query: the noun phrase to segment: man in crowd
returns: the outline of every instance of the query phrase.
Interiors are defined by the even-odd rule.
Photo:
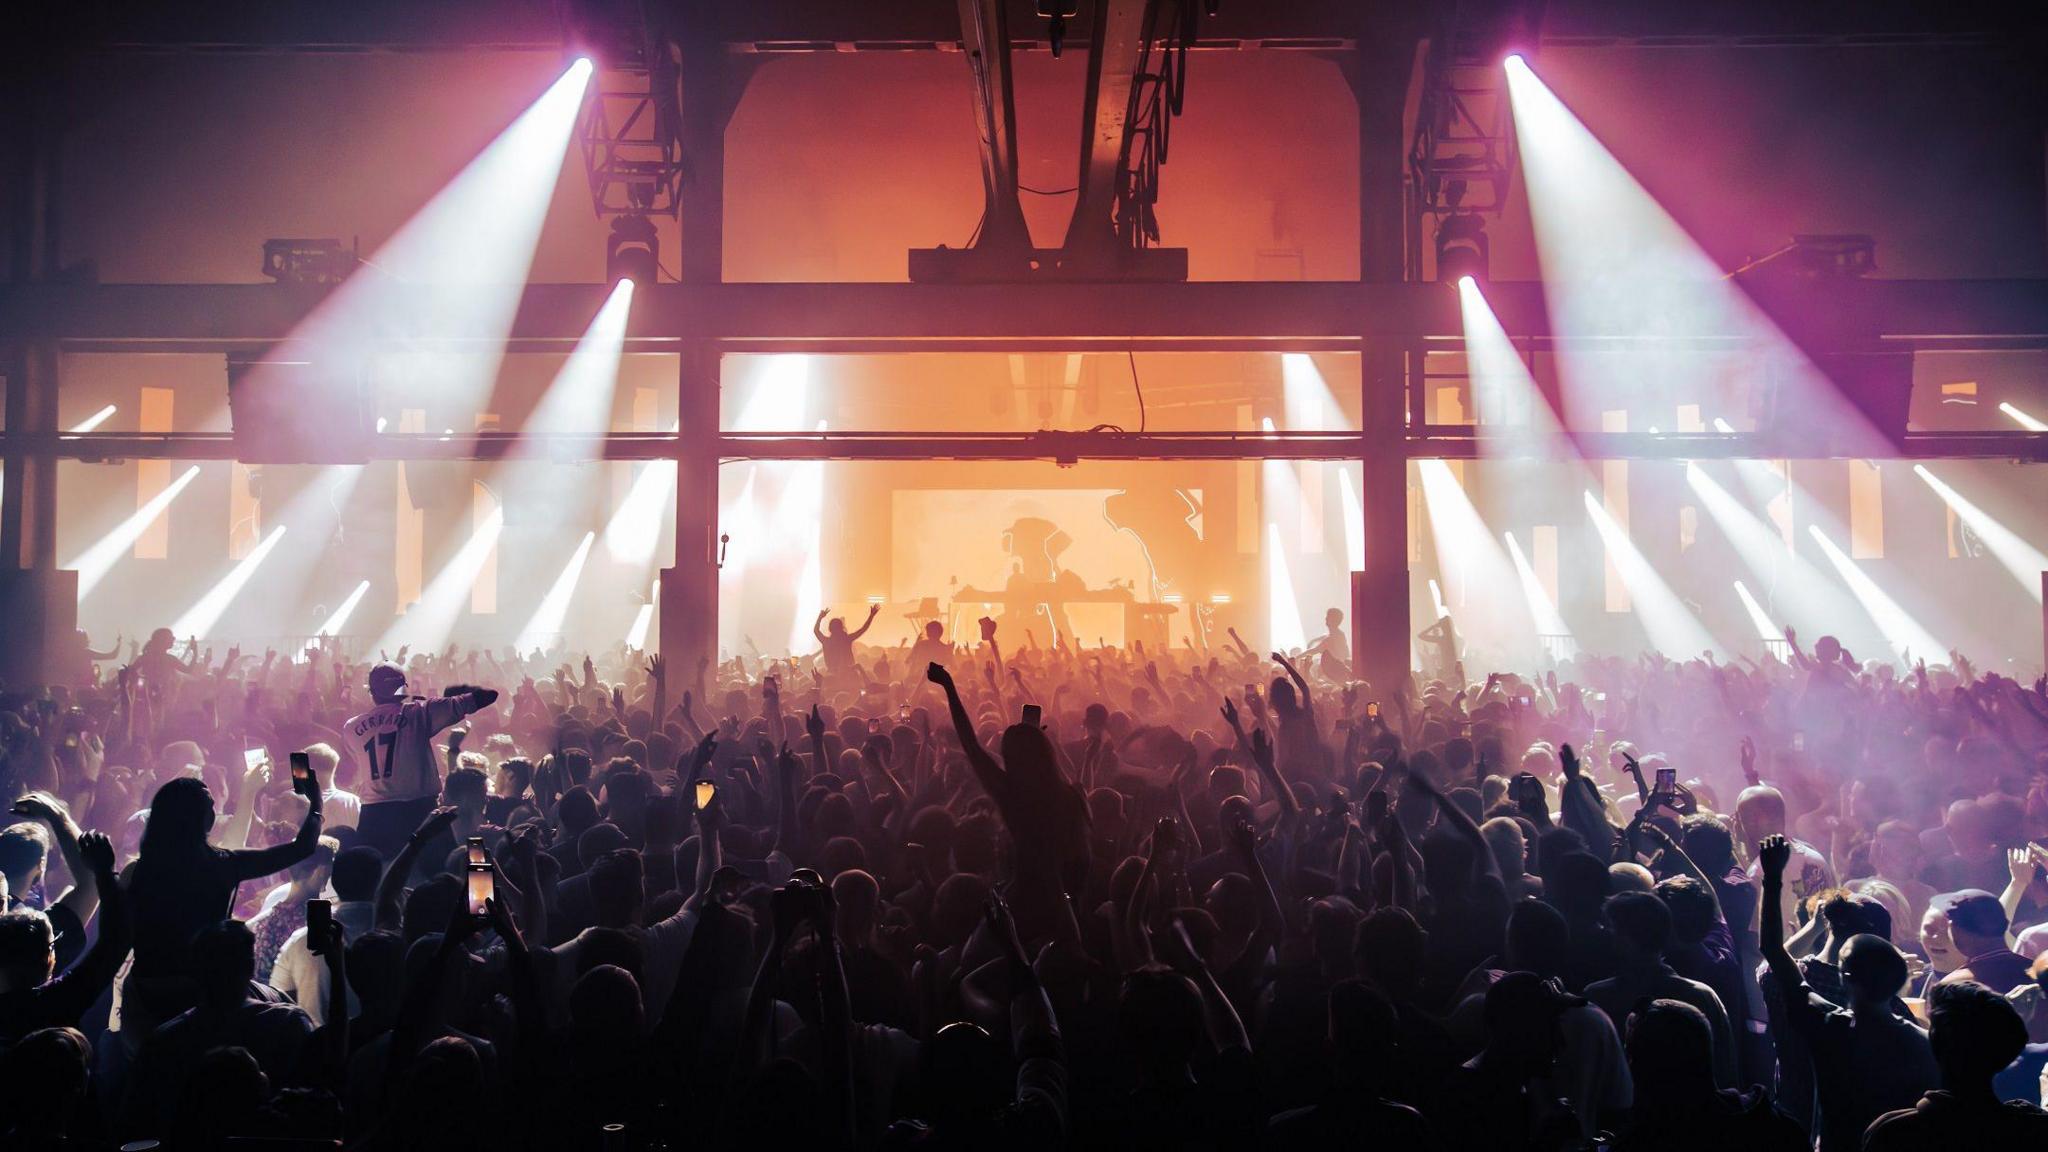
[[[1987,891],[1936,887],[1927,955],[1905,955],[1888,939],[1876,890],[1834,888],[1977,850],[1952,840],[1949,801],[1970,797],[2008,851],[2048,835],[2048,804],[2027,804],[2028,780],[1939,753],[1996,730],[2000,747],[2048,753],[2048,694],[1946,668],[1947,694],[1857,666],[1831,642],[1787,665],[1580,659],[1541,681],[1463,671],[1363,690],[1347,678],[1335,613],[1319,653],[1036,647],[881,646],[840,625],[794,661],[701,663],[690,682],[624,648],[571,658],[452,650],[363,667],[323,647],[306,667],[149,649],[144,668],[75,691],[105,755],[97,770],[0,761],[0,787],[28,828],[0,841],[0,874],[43,906],[0,913],[0,1044],[36,1060],[34,1076],[0,1052],[0,1133],[216,1148],[236,1138],[344,1141],[360,1149],[703,1148],[1578,1148],[1608,1132],[1617,1148],[1859,1149],[2032,1145],[2039,1110],[1998,1099],[2026,1030],[1998,994],[2042,995],[2008,939],[2044,919],[2016,872],[2005,904]],[[314,749],[311,779],[221,774],[290,711],[295,743],[340,738],[341,756]],[[1729,1011],[1759,959],[1779,1011]],[[23,695],[0,705],[34,744],[51,714]],[[1688,783],[1653,799],[1632,764],[1672,764]],[[321,820],[343,793],[362,796],[360,828]],[[1595,731],[1629,746],[1619,759],[1574,754]],[[1910,969],[1931,962],[1944,974],[1921,1003]],[[1800,1083],[1795,1116],[1778,1109],[1776,1085]],[[132,950],[138,963],[105,1007],[114,972]]]

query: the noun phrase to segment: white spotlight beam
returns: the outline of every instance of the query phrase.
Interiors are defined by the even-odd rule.
[[[175,636],[205,637],[284,536],[287,527],[278,524],[221,579],[170,626]]]
[[[1511,560],[1515,568],[1527,605],[1540,633],[1551,636],[1570,637],[1571,631],[1512,533],[1504,532],[1503,537]]]
[[[561,631],[578,582],[596,537],[595,531],[587,532],[559,575],[517,637],[516,648],[523,652],[547,646]]]
[[[1464,639],[1497,652],[1506,660],[1532,661],[1540,657],[1541,649],[1535,620],[1524,611],[1510,590],[1519,587],[1519,578],[1498,536],[1487,526],[1449,466],[1444,460],[1426,459],[1416,463],[1441,575],[1448,589],[1446,598]]]
[[[314,638],[308,641],[301,649],[302,653],[312,651],[317,645],[319,639],[338,635],[371,587],[371,582],[366,579],[360,582],[319,628]]]
[[[1479,449],[1490,458],[1535,457],[1541,459],[1577,460],[1577,450],[1477,283],[1470,277],[1462,277],[1458,284],[1468,372],[1479,420],[1499,425],[1526,412],[1526,424],[1517,422],[1509,429],[1480,436]]]
[[[775,514],[778,539],[796,542],[804,551],[793,608],[787,631],[791,654],[809,652],[816,642],[812,632],[817,614],[826,607],[822,576],[822,525],[826,464],[822,461],[805,461],[791,465],[793,472]],[[821,433],[827,430],[827,421],[819,420],[815,429]]]
[[[675,495],[677,467],[673,460],[655,460],[644,464],[603,530],[607,552],[615,561],[644,563],[652,560],[660,539],[664,516]],[[679,423],[671,426],[671,435],[679,431]]]
[[[95,430],[116,413],[117,406],[109,403],[70,429],[71,434],[86,434]]]
[[[1686,463],[1686,480],[1712,520],[1721,528],[1746,568],[1760,580],[1782,615],[1798,626],[1823,630],[1852,609],[1849,599],[1821,570],[1788,546],[1785,536],[1744,507],[1742,502],[1695,462]]]
[[[629,650],[640,651],[645,649],[660,591],[660,582],[657,578],[653,584],[648,600],[637,611],[627,634],[625,642]]]
[[[1268,522],[1266,526],[1266,555],[1269,640],[1276,651],[1293,652],[1306,647],[1307,641],[1299,604],[1278,523]]]
[[[1886,593],[1816,525],[1809,525],[1809,531],[1898,657],[1903,659],[1909,652],[1921,658],[1938,655],[1946,650],[1923,625]]]
[[[1698,355],[1696,341],[1733,341],[1752,362],[1741,366],[1751,374],[1769,370],[1783,383],[1779,393],[1785,425],[1826,430],[1847,453],[1876,457],[1888,450],[1884,438],[1631,174],[1519,56],[1506,60],[1507,82],[1547,299],[1556,335],[1572,426],[1587,427],[1602,407],[1629,399],[1649,404],[1729,402],[1727,358]],[[1596,343],[1615,336],[1630,340],[1619,347]]]
[[[346,364],[368,343],[404,346],[408,339],[427,336],[476,340],[481,351],[437,354],[431,367],[436,392],[451,400],[468,401],[487,396],[503,354],[503,343],[521,296],[569,139],[594,66],[580,58],[385,242],[286,339],[279,358]]]
[[[2048,424],[2036,418],[2008,402],[2000,402],[1999,410],[2024,428],[2029,431],[2038,432],[2048,431]]]
[[[609,431],[625,332],[634,292],[634,282],[623,278],[609,295],[523,425],[523,431],[550,436],[597,436]],[[543,455],[545,448],[531,447],[523,439],[517,449],[525,455]]]
[[[78,598],[81,603],[108,574],[121,558],[166,510],[170,504],[199,474],[200,466],[192,465],[129,517],[65,566],[76,570],[79,575]]]
[[[373,647],[394,652],[403,645],[421,652],[440,650],[469,601],[475,580],[501,536],[504,522],[502,506],[494,510],[420,594],[418,601],[388,627]]]
[[[2048,570],[2048,556],[1937,477],[1923,464],[1914,464],[1914,470],[1971,529],[2037,603],[2043,599],[2042,575]]]
[[[1720,649],[1708,631],[1637,548],[1617,522],[1612,519],[1596,495],[1589,490],[1584,493],[1584,503],[1607,550],[1629,592],[1636,613],[1652,646],[1674,660],[1692,659],[1707,651]]]
[[[1761,640],[1768,641],[1783,640],[1782,632],[1741,580],[1734,580],[1733,586]]]

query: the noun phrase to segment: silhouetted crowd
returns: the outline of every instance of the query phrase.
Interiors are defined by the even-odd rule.
[[[15,821],[0,832],[0,1149],[315,1149],[1411,1149],[1870,1149],[2047,1148],[2048,687],[1977,672],[1957,653],[1940,666],[1859,664],[1830,637],[1763,661],[1575,659],[1544,675],[1468,675],[1450,651],[1440,675],[1372,685],[1353,679],[1335,612],[1329,636],[1297,655],[1226,646],[1164,650],[955,644],[936,629],[914,645],[870,646],[836,620],[814,655],[677,666],[625,649],[584,657],[514,652],[215,654],[160,631],[79,683],[0,691],[0,791]]]

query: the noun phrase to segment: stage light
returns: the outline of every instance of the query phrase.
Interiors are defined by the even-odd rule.
[[[659,236],[654,224],[644,216],[624,215],[615,218],[608,236],[606,262],[608,281],[615,283],[634,280],[651,285],[659,282]]]
[[[173,635],[181,637],[205,637],[285,534],[286,526],[280,524],[274,528],[252,549],[213,587],[171,624]]]
[[[1484,280],[1488,273],[1490,248],[1483,218],[1474,213],[1458,212],[1440,219],[1435,234],[1436,280],[1441,283],[1455,283],[1462,289],[1466,282]]]
[[[1524,598],[1539,634],[1571,640],[1571,631],[1512,533],[1504,531],[1503,538],[1520,582]]]
[[[1268,638],[1274,650],[1291,653],[1306,647],[1307,641],[1298,599],[1294,588],[1289,565],[1281,543],[1280,527],[1277,523],[1267,522],[1266,566],[1268,609]]]
[[[504,517],[501,504],[492,511],[420,594],[419,599],[387,628],[372,648],[394,652],[403,645],[420,652],[438,651],[445,645],[463,611],[470,604],[472,587],[503,533]]]
[[[2048,423],[2043,422],[2008,402],[2001,402],[1998,409],[2027,430],[2033,432],[2039,432],[2048,431]]]
[[[1782,640],[1783,636],[1780,628],[1765,611],[1741,580],[1734,580],[1733,586],[1761,640],[1768,642]]]
[[[2048,556],[1937,477],[1924,464],[1914,464],[1914,472],[1933,489],[1948,506],[1977,536],[2002,566],[2006,568],[2037,603],[2043,600],[2042,574],[2048,571]]]
[[[1553,334],[1559,337],[1558,361],[1570,427],[1595,427],[1601,410],[1625,399],[1651,407],[1681,404],[1733,405],[1758,383],[1772,389],[1775,427],[1826,436],[1832,453],[1876,457],[1891,451],[1889,444],[1858,407],[1850,403],[1522,60],[1510,60],[1505,72]],[[1702,354],[1701,345],[1742,349],[1723,355]]]
[[[193,464],[130,516],[65,566],[78,572],[78,599],[81,603],[109,573],[114,565],[128,552],[170,504],[199,474],[200,468]]]
[[[1882,589],[1816,525],[1809,525],[1809,531],[1890,646],[1895,656],[1904,659],[1909,653],[1921,658],[1937,657],[1946,650],[1915,618]]]
[[[429,381],[435,401],[456,404],[483,403],[494,385],[514,314],[522,296],[533,257],[592,68],[587,61],[576,61],[350,275],[280,345],[279,358],[342,365],[360,363],[364,347],[427,340],[424,346],[396,354],[408,374]],[[445,341],[464,340],[464,350],[448,350]]]
[[[108,404],[70,429],[71,434],[86,434],[95,430],[117,412],[116,405]]]
[[[1711,635],[1633,543],[1591,490],[1583,493],[1584,503],[1608,553],[1628,590],[1636,614],[1653,649],[1675,660],[1695,659],[1703,652],[1719,650]]]
[[[316,633],[314,638],[308,640],[301,648],[302,654],[316,649],[320,638],[338,636],[371,587],[371,582],[366,579],[361,581],[329,616]]]
[[[1720,417],[1715,417],[1712,423],[1716,432],[1726,435],[1735,434],[1736,430],[1728,421]]]
[[[1739,499],[1711,477],[1703,466],[1688,461],[1685,469],[1687,482],[1712,520],[1720,527],[1745,567],[1761,580],[1777,614],[1799,627],[1820,631],[1853,612],[1853,606],[1838,584],[1793,549],[1787,535],[1748,510]]]
[[[1220,606],[1232,604],[1232,599],[1230,595],[1226,593],[1213,593],[1210,598],[1210,602],[1212,606]]]
[[[514,645],[521,652],[547,647],[551,641],[559,639],[575,590],[596,537],[595,531],[586,533],[532,615],[518,634]]]

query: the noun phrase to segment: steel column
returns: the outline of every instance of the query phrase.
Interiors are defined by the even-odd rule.
[[[1361,343],[1361,502],[1364,550],[1363,568],[1352,580],[1351,622],[1355,672],[1385,696],[1406,679],[1410,664],[1409,574],[1407,564],[1406,420],[1407,372],[1403,343],[1396,338],[1367,335]],[[1359,111],[1361,281],[1375,285],[1404,280],[1407,192],[1404,185],[1404,108],[1422,26],[1420,5],[1408,2],[1371,6],[1364,17],[1351,73]]]

